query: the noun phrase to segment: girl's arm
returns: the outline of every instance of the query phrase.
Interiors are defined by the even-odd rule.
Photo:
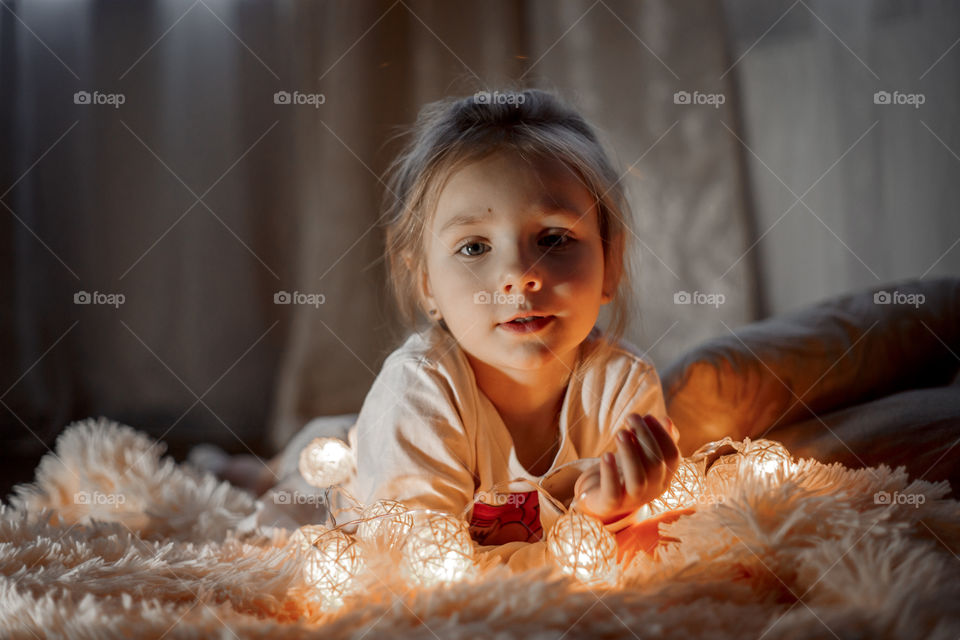
[[[473,497],[476,485],[474,474],[474,438],[461,418],[454,394],[447,379],[434,368],[416,359],[388,360],[367,396],[357,420],[357,470],[355,482],[355,497],[366,505],[381,499],[398,500],[414,508],[430,508],[458,515]]]
[[[581,510],[599,517],[611,532],[615,532],[629,525],[638,508],[660,495],[668,487],[679,463],[680,455],[677,445],[680,434],[667,415],[661,383],[656,369],[632,349],[621,358],[611,362],[604,371],[604,390],[616,389],[612,396],[603,395],[616,417],[605,429],[605,442],[593,455],[600,458],[599,462],[582,474],[577,483],[577,496],[587,495],[587,500],[578,500]],[[603,461],[606,455],[613,455],[613,460]]]

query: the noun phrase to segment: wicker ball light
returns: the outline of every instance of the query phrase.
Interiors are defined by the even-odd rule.
[[[693,505],[700,501],[704,490],[705,478],[698,465],[687,459],[682,459],[668,488],[662,495],[649,503],[653,515]]]
[[[365,567],[360,547],[352,537],[340,530],[334,529],[323,533],[314,540],[311,551],[308,553],[304,571],[307,583],[316,588],[316,594],[326,609],[336,609],[342,605],[344,597],[357,590],[359,584],[357,577]]]
[[[598,519],[572,509],[557,519],[547,536],[547,547],[563,574],[573,576],[586,585],[596,585],[615,584],[619,577],[619,567],[616,562],[618,549],[616,540]]]
[[[413,525],[405,540],[402,550],[402,566],[406,573],[415,583],[425,586],[454,582],[463,579],[474,571],[473,544],[466,521],[448,514],[424,510],[407,512],[413,517]]]

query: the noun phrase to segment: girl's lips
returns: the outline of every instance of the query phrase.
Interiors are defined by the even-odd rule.
[[[533,333],[540,331],[550,324],[556,317],[551,315],[539,318],[529,321],[523,323],[514,321],[499,324],[498,327],[510,333],[522,334]]]

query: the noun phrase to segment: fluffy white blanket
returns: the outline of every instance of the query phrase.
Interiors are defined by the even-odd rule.
[[[902,469],[877,468],[854,470],[804,459],[788,477],[735,485],[721,504],[699,507],[697,512],[662,527],[663,533],[681,542],[662,547],[655,562],[642,554],[628,567],[621,586],[604,590],[587,590],[554,570],[551,563],[516,573],[492,556],[480,558],[483,569],[475,579],[436,589],[413,588],[388,572],[369,578],[365,592],[334,613],[323,613],[303,597],[301,563],[289,551],[287,530],[255,526],[258,502],[250,495],[162,456],[163,447],[129,428],[103,420],[74,424],[59,437],[56,453],[43,458],[33,484],[18,486],[0,515],[0,636],[7,638],[104,638],[301,637],[311,632],[326,638],[551,638],[568,637],[957,638],[960,633],[960,503],[947,498],[948,483],[910,482]],[[880,491],[909,498],[878,505],[873,495]]]

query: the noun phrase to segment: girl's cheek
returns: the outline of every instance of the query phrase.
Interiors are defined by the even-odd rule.
[[[578,289],[588,285],[598,278],[602,279],[602,266],[598,269],[596,264],[582,256],[575,256],[565,260],[557,260],[550,263],[550,277],[557,284],[566,283]]]

